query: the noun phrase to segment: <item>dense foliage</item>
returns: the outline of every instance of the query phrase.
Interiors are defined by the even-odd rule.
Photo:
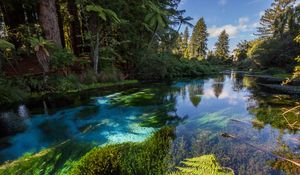
[[[234,51],[234,63],[242,68],[263,69],[267,69],[271,67],[279,68],[283,68],[287,72],[291,72],[296,64],[295,57],[300,54],[299,43],[294,42],[294,38],[296,37],[300,30],[299,19],[300,21],[300,4],[295,5],[295,0],[288,0],[284,1],[280,0],[274,0],[270,8],[265,11],[261,18],[260,23],[260,27],[258,28],[257,35],[260,37],[251,41],[245,41],[239,44]]]

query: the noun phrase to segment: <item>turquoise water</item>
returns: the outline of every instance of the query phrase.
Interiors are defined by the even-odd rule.
[[[142,142],[160,128],[166,125],[176,125],[176,138],[173,143],[172,153],[174,166],[187,157],[193,157],[206,154],[215,154],[222,165],[234,169],[237,174],[292,174],[287,170],[300,171],[297,167],[287,162],[280,160],[277,156],[289,155],[289,159],[297,160],[299,153],[299,132],[270,121],[271,116],[265,116],[266,120],[251,111],[262,107],[262,101],[270,97],[281,96],[290,101],[297,101],[298,99],[286,95],[269,93],[256,86],[253,78],[232,74],[217,77],[176,82],[169,84],[151,84],[103,96],[89,96],[90,101],[74,104],[70,104],[69,107],[51,109],[49,102],[45,101],[37,105],[39,110],[29,108],[25,104],[1,113],[0,123],[2,135],[0,142],[0,161],[14,160],[28,152],[35,153],[43,149],[57,145],[68,140],[80,143],[90,143],[100,146],[110,144],[128,142]],[[270,110],[279,108],[278,104],[265,102],[263,106]],[[221,137],[222,132],[232,134],[235,139]],[[43,114],[34,114],[30,111],[44,111]]]

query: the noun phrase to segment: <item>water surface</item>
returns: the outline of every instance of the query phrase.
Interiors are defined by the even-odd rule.
[[[1,129],[0,152],[0,161],[14,160],[28,152],[35,153],[43,149],[55,146],[69,140],[81,144],[90,143],[96,146],[127,142],[142,142],[160,128],[166,125],[176,125],[176,138],[173,142],[172,153],[174,167],[186,158],[208,154],[215,154],[222,165],[234,169],[236,174],[299,174],[299,169],[292,164],[282,160],[277,156],[281,156],[298,161],[299,154],[299,132],[294,128],[288,127],[285,119],[281,116],[280,112],[296,103],[299,99],[286,95],[266,92],[255,84],[255,78],[233,74],[225,75],[216,77],[175,82],[171,84],[150,84],[137,88],[133,88],[104,96],[90,96],[88,101],[74,103],[64,108],[57,107],[53,108],[48,106],[56,106],[47,101],[38,104],[38,110],[29,108],[25,105],[21,105],[16,108],[1,113],[0,123]],[[221,137],[221,133],[227,133],[235,137],[235,139]],[[289,114],[288,120],[298,120],[297,116]]]

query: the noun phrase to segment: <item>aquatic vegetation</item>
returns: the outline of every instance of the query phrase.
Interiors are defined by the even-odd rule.
[[[73,165],[73,162],[77,160],[91,149],[94,145],[82,143],[77,143],[70,141],[64,143],[52,148],[46,149],[36,154],[26,154],[22,157],[15,161],[6,163],[6,164],[0,166],[0,175],[30,175],[34,174],[39,175],[66,174]],[[72,149],[69,148],[72,147]]]
[[[76,114],[76,118],[81,119],[88,119],[99,113],[100,109],[100,107],[98,106],[89,106],[87,107],[86,107],[82,109]]]
[[[198,118],[197,121],[199,125],[212,127],[218,127],[220,128],[226,126],[228,122],[229,122],[231,118],[233,118],[235,117],[231,115],[233,114],[228,114],[228,109],[226,109],[212,113],[206,114]]]
[[[138,117],[141,119],[141,124],[139,124],[143,127],[151,127],[158,128],[162,127],[166,125],[174,125],[179,123],[185,120],[185,118],[181,118],[175,114],[176,115],[172,115],[168,112],[174,111],[175,105],[174,103],[170,103],[163,105],[156,110],[156,111],[148,113],[145,113],[141,116]]]
[[[17,174],[22,171],[28,174],[115,174],[135,175],[146,174],[165,174],[178,171],[176,167],[192,168],[182,162],[192,157],[198,158],[204,155],[214,155],[216,160],[223,166],[232,168],[235,173],[244,175],[281,173],[281,171],[292,174],[297,167],[293,165],[278,159],[271,154],[278,146],[275,140],[280,139],[292,147],[291,154],[296,154],[298,141],[288,139],[299,135],[293,130],[281,130],[289,127],[284,118],[280,115],[294,104],[296,100],[289,96],[267,94],[250,88],[252,82],[244,80],[242,75],[239,79],[235,77],[226,76],[222,79],[197,80],[175,83],[170,86],[166,84],[152,84],[138,88],[120,88],[112,95],[110,90],[104,93],[97,90],[78,95],[71,95],[67,98],[61,98],[57,101],[47,101],[50,113],[41,115],[45,111],[33,112],[39,114],[30,116],[33,110],[28,108],[28,117],[23,117],[27,128],[16,135],[0,140],[0,157],[2,161],[16,159],[26,152],[32,152],[15,161],[0,166],[1,172]],[[64,141],[71,138],[75,143],[67,148],[53,152],[55,145]],[[297,126],[297,110],[286,114],[287,119]],[[69,158],[68,152],[75,152],[82,150],[81,154],[73,158]],[[81,149],[79,141],[87,144],[94,143],[87,149]],[[222,137],[220,133],[227,133],[235,137],[235,139]],[[265,148],[266,152],[261,151],[250,145],[254,145],[258,148]],[[298,157],[286,157],[292,160],[298,160]],[[29,162],[23,163],[24,167],[20,165],[26,158]],[[60,105],[65,101],[71,101],[66,105]],[[167,125],[169,129],[158,130]],[[277,138],[279,134],[283,134],[283,138]],[[276,166],[270,163],[277,160]],[[41,152],[34,154],[44,148],[48,148]],[[40,173],[37,167],[42,168]],[[19,111],[15,111],[16,116]]]
[[[263,97],[254,95],[256,96],[251,97],[253,98],[257,101],[257,105],[254,106],[249,108],[249,112],[254,115],[255,115],[256,118],[255,121],[258,121],[254,123],[253,122],[253,126],[257,126],[256,124],[260,123],[258,128],[262,128],[263,125],[269,124],[276,128],[283,129],[288,129],[291,131],[296,131],[300,129],[299,116],[299,109],[292,110],[288,111],[288,109],[290,109],[297,104],[297,100],[288,95],[275,95],[263,96]]]
[[[144,89],[144,90],[133,93],[127,94],[126,92],[120,95],[113,97],[111,101],[113,102],[111,103],[117,105],[132,106],[139,106],[153,104],[157,104],[157,102],[159,97],[157,96],[158,92],[159,94],[158,89]]]
[[[138,175],[143,174],[147,175],[153,174],[162,175],[167,172],[168,162],[168,156],[171,142],[174,138],[174,128],[170,127],[165,127],[153,134],[153,136],[144,142],[140,143],[127,143],[95,148],[79,160],[69,174],[74,175],[95,175],[100,174],[111,175],[126,174],[130,175],[134,174]]]
[[[203,155],[203,156],[192,158],[187,159],[181,163],[186,166],[178,167],[179,172],[171,173],[168,175],[188,175],[186,174],[193,175],[203,175],[207,174],[212,175],[234,175],[233,169],[221,167],[216,158],[214,155]]]
[[[299,117],[297,114],[293,113],[289,113],[284,116],[282,115],[284,112],[283,108],[275,108],[263,107],[259,107],[257,108],[251,109],[251,113],[253,113],[259,121],[263,122],[265,124],[270,124],[274,127],[281,129],[291,129],[289,130],[294,131],[299,130],[296,128],[300,128]],[[291,126],[290,128],[289,123],[293,123],[294,125],[292,128]]]

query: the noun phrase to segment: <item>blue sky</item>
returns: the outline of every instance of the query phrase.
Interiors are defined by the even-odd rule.
[[[185,16],[190,16],[194,18],[192,23],[195,24],[199,18],[204,17],[206,23],[208,28],[208,32],[210,33],[208,45],[210,50],[214,49],[214,45],[220,32],[225,29],[230,36],[230,46],[231,50],[235,47],[238,42],[242,40],[250,40],[255,38],[254,34],[259,24],[260,17],[267,8],[269,8],[273,0],[183,0],[178,8],[186,10]],[[182,31],[186,28],[183,26],[181,30]],[[190,29],[190,34],[192,33],[192,29]]]

